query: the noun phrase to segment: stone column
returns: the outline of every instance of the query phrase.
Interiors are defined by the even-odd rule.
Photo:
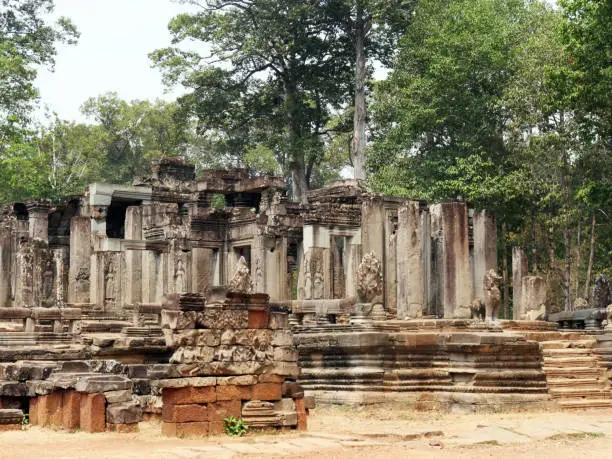
[[[397,247],[397,315],[399,319],[419,317],[423,315],[424,299],[423,258],[420,228],[421,224],[418,201],[410,201],[401,207],[398,212]]]
[[[485,210],[474,211],[473,220],[474,250],[473,255],[473,298],[479,298],[484,301],[483,284],[483,280],[485,275],[490,269],[494,269],[497,273],[497,230],[495,217]]]
[[[127,250],[125,253],[125,267],[126,271],[125,294],[125,304],[132,305],[142,301],[142,262],[143,254],[141,250]],[[136,206],[131,206],[126,209],[125,226],[125,240],[142,240],[142,216],[140,207]]]
[[[429,210],[425,209],[421,209],[420,214],[420,221],[419,225],[421,238],[421,272],[423,276],[423,290],[424,292],[423,315],[435,315],[435,311],[433,307],[432,278],[432,251],[431,228],[431,218]]]
[[[362,207],[361,228],[362,234],[361,238],[362,242],[362,253],[365,255],[372,252],[381,263],[385,266],[385,223],[386,217],[382,199],[377,197],[367,197],[362,203]],[[385,304],[384,294],[385,290],[383,287],[383,293],[372,300],[373,304],[381,303]],[[385,273],[383,271],[383,282],[386,283]]]
[[[12,270],[11,255],[11,234],[10,229],[6,226],[0,228],[0,307],[8,307],[11,299],[11,274]]]
[[[69,258],[70,262],[69,268],[68,303],[75,304],[90,303],[90,280],[91,274],[90,269],[92,248],[91,245],[91,228],[90,217],[71,217],[70,226],[70,254]]]
[[[404,318],[398,312],[398,283],[399,277],[397,260],[399,255],[398,250],[397,218],[395,212],[388,211],[386,216],[385,223],[386,249],[386,254],[384,268],[385,277],[384,290],[386,309],[390,318]]]
[[[29,236],[31,240],[39,240],[48,242],[48,215],[50,207],[50,202],[46,200],[34,200],[26,202],[26,207],[28,212]]]
[[[212,250],[208,248],[193,247],[192,252],[192,289],[194,293],[200,293],[206,296],[207,291],[213,284],[213,276],[212,269],[213,265],[212,260]]]
[[[521,320],[546,320],[546,315],[547,288],[546,281],[541,276],[524,276],[522,280],[521,309]]]
[[[439,299],[444,318],[453,318],[458,308],[469,308],[472,300],[472,279],[469,262],[468,221],[467,207],[462,201],[431,205],[432,225],[432,234],[436,242],[436,267],[438,279],[437,286],[439,290]]]
[[[528,261],[523,249],[517,246],[512,248],[512,277],[513,313],[514,320],[520,320],[524,313],[522,302],[522,280],[528,273]]]

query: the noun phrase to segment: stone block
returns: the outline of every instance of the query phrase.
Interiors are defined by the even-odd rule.
[[[268,323],[269,315],[268,311],[248,311],[248,329],[268,329]]]
[[[165,422],[179,423],[186,422],[206,422],[210,420],[210,409],[208,404],[177,405],[172,405],[168,404],[163,406],[162,411],[162,420]]]
[[[276,401],[282,399],[282,388],[280,383],[259,383],[253,386],[252,400],[270,401]]]
[[[169,346],[219,346],[222,330],[204,329],[197,329],[195,330],[189,330],[171,334],[171,338],[166,340]]]
[[[214,354],[214,360],[224,362],[260,362],[273,359],[273,349],[271,346],[263,350],[258,350],[251,346],[229,346],[223,345],[216,348]]]
[[[0,409],[0,425],[21,424],[24,414],[22,410],[16,409]]]
[[[151,394],[151,381],[148,379],[133,379],[133,393],[137,395],[147,395]]]
[[[205,328],[218,329],[244,329],[248,328],[248,310],[225,310],[218,308],[211,308],[207,307],[204,312],[203,321],[203,325]]]
[[[40,396],[37,406],[38,412],[38,424],[44,427],[61,428],[62,424],[62,402],[63,394],[59,390],[46,395]]]
[[[289,397],[293,399],[298,398],[304,398],[304,391],[302,387],[299,383],[292,381],[286,381],[282,383],[282,397]]]
[[[272,331],[259,329],[247,329],[243,330],[224,330],[220,338],[220,345],[234,345],[251,346],[257,349],[265,349],[272,344]]]
[[[297,426],[297,415],[295,403],[291,398],[284,398],[274,403],[274,410],[277,415],[280,416],[280,425],[284,427]]]
[[[69,431],[78,429],[80,426],[80,415],[81,393],[74,391],[64,391],[62,395],[62,428]]]
[[[162,422],[162,434],[166,436],[184,438],[190,438],[208,436],[210,428],[210,422],[197,422],[175,423]]]
[[[217,394],[217,400],[223,401],[226,400],[251,400],[253,396],[253,386],[247,385],[224,385],[222,386],[217,386],[216,390]]]
[[[270,427],[279,426],[281,423],[281,418],[274,410],[274,405],[269,402],[257,400],[246,402],[242,408],[241,417],[245,423],[251,427]]]
[[[231,417],[239,418],[241,415],[242,404],[240,400],[228,400],[224,401],[218,401],[209,405],[210,415],[210,421],[222,421],[226,418]]]
[[[316,405],[315,398],[314,396],[305,396],[304,399],[304,405],[306,410],[314,409]]]
[[[22,397],[26,396],[27,390],[26,384],[21,382],[5,381],[0,381],[0,396],[5,397]]]
[[[205,346],[185,346],[176,350],[170,359],[170,363],[178,363],[176,364],[185,363],[187,364],[192,363],[203,363],[212,362],[215,354],[215,347]]]
[[[13,431],[18,431],[22,429],[21,425],[19,424],[0,424],[0,432]]]
[[[290,330],[274,330],[272,333],[272,340],[271,344],[274,346],[293,346],[293,336]]]
[[[131,380],[124,376],[118,375],[98,375],[94,376],[81,378],[76,384],[75,388],[78,392],[95,393],[101,393],[120,390],[132,390],[133,385]]]
[[[128,402],[132,400],[132,391],[126,390],[120,390],[116,391],[110,391],[104,393],[107,403],[112,404],[117,403]]]
[[[297,399],[295,400],[297,419],[297,430],[303,431],[307,430],[307,412],[305,406],[305,402],[303,398],[301,399]]]
[[[81,395],[80,418],[80,425],[82,430],[89,433],[93,433],[104,432],[106,425],[105,418],[106,414],[105,403],[105,398],[103,393],[85,393]]]
[[[188,387],[172,389],[172,388],[164,389],[162,393],[163,403],[164,405],[169,404],[179,405],[198,404],[214,402],[217,400],[216,388],[212,385],[207,387]]]
[[[282,312],[270,312],[268,324],[268,328],[273,330],[280,329],[289,329],[289,324],[288,320],[289,314]]]
[[[281,383],[285,381],[285,376],[283,375],[266,373],[258,376],[258,382],[263,383]]]
[[[197,387],[201,387],[216,386],[218,378],[212,377],[192,377],[190,378],[185,378],[163,379],[158,380],[153,382],[152,385],[161,388],[170,388]]]
[[[38,414],[38,409],[39,397],[31,397],[29,400],[29,419],[30,425],[38,425],[40,424]]]
[[[139,423],[134,423],[132,424],[107,424],[106,429],[108,432],[119,433],[135,433],[139,432]]]
[[[143,411],[137,402],[126,402],[124,403],[114,404],[108,405],[106,415],[106,422],[109,424],[131,424],[141,422],[143,417]]]
[[[298,358],[298,352],[292,347],[274,347],[274,355],[273,359],[276,361],[287,362],[297,362]]]
[[[212,421],[210,422],[209,431],[209,435],[220,435],[225,434],[225,422],[223,421]]]
[[[218,386],[231,385],[238,385],[240,386],[257,384],[259,378],[255,375],[241,375],[239,376],[234,376],[220,377],[216,378]]]

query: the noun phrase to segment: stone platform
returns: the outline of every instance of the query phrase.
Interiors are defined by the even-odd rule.
[[[433,320],[387,321],[355,325],[323,325],[316,327],[297,327],[295,339],[299,355],[299,365],[302,369],[300,381],[307,394],[314,395],[319,403],[352,403],[365,404],[389,402],[408,402],[421,409],[464,407],[478,408],[523,407],[546,404],[550,399],[542,366],[542,356],[539,342],[526,339],[522,334],[505,330],[519,329],[523,332],[554,333],[554,325],[545,322],[509,321],[488,322],[465,320]]]

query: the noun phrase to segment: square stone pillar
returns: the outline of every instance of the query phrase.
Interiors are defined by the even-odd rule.
[[[522,282],[523,278],[528,275],[528,260],[522,248],[517,246],[512,248],[512,285],[513,307],[513,316],[514,320],[520,320],[524,313],[522,302],[522,292],[523,294]]]
[[[469,307],[472,301],[472,279],[469,260],[468,215],[466,204],[462,202],[449,202],[431,206],[432,230],[432,236],[436,243],[435,256],[436,274],[438,278],[436,284],[438,291],[436,295],[439,306],[438,313],[443,313],[443,318],[453,318],[458,307]]]
[[[435,315],[433,302],[432,267],[432,250],[431,227],[431,216],[429,210],[426,208],[420,208],[420,221],[419,225],[421,238],[421,272],[423,276],[423,292],[424,296],[423,311],[423,315]]]
[[[143,254],[141,250],[128,250],[125,251],[125,265],[126,275],[124,289],[124,294],[125,304],[134,305],[142,301],[142,264]],[[125,240],[142,241],[142,215],[140,206],[131,206],[126,209],[125,225],[124,223],[125,233]]]
[[[362,203],[361,231],[362,253],[364,256],[371,251],[382,264],[384,270],[385,262],[385,245],[386,241],[385,234],[386,214],[382,199],[378,197],[367,197]],[[373,299],[372,303],[380,303],[385,304],[385,289],[383,289],[383,293]],[[383,271],[383,281],[386,285],[387,279]]]
[[[497,230],[495,218],[493,215],[485,210],[474,211],[473,220],[474,250],[473,255],[473,298],[479,298],[484,301],[483,284],[484,276],[490,269],[494,269],[497,273]]]
[[[398,210],[397,249],[397,317],[400,319],[421,317],[423,315],[424,301],[423,256],[422,252],[420,206],[418,201],[409,201]]]
[[[70,248],[69,263],[68,303],[75,304],[90,303],[90,279],[91,275],[90,268],[90,261],[92,250],[91,243],[91,226],[90,217],[71,217],[70,224]]]
[[[11,234],[9,226],[4,226],[0,228],[0,308],[4,307],[8,307],[11,299],[11,281],[12,265]]]
[[[194,247],[192,250],[192,289],[194,293],[200,293],[206,296],[207,291],[213,284],[213,275],[212,268],[213,270],[212,249],[206,248]]]

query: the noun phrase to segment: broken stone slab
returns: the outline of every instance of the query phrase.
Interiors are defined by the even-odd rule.
[[[132,390],[133,384],[131,380],[124,376],[116,375],[101,375],[97,376],[93,376],[81,378],[76,384],[75,388],[78,392],[95,393],[101,393],[119,390]]]
[[[143,420],[143,411],[138,402],[131,402],[127,403],[110,404],[107,408],[106,413],[106,422],[110,424],[132,424],[140,422]]]
[[[162,397],[157,395],[145,395],[143,396],[136,396],[142,409],[144,413],[153,414],[162,414],[163,401]]]
[[[0,364],[0,377],[7,380],[16,381],[39,380],[47,379],[51,373],[57,366],[57,364],[49,362],[37,362],[19,361],[14,363],[10,363]]]
[[[285,381],[282,385],[282,393],[283,397],[290,397],[291,399],[302,398],[304,397],[304,391],[301,385],[294,381]]]
[[[0,425],[20,424],[22,422],[24,414],[22,410],[18,409],[0,409]]]
[[[110,391],[104,393],[107,403],[112,404],[127,402],[133,401],[132,400],[133,395],[131,390],[119,390],[115,391]]]
[[[244,404],[242,410],[242,420],[251,427],[273,427],[281,425],[282,420],[280,415],[275,412],[274,404],[270,402],[256,400],[254,401],[249,401]]]
[[[298,422],[296,407],[295,401],[290,398],[284,398],[274,403],[274,413],[280,417],[280,426],[296,426]]]
[[[165,379],[159,380],[151,382],[152,386],[159,388],[171,388],[194,387],[200,387],[215,386],[217,383],[217,378],[213,377],[185,377],[187,378]]]
[[[5,397],[22,397],[26,396],[27,392],[27,388],[26,384],[22,382],[6,381],[0,381],[0,396]]]
[[[253,375],[241,375],[239,376],[217,377],[217,385],[233,385],[244,386],[257,384],[258,380],[257,376]]]

